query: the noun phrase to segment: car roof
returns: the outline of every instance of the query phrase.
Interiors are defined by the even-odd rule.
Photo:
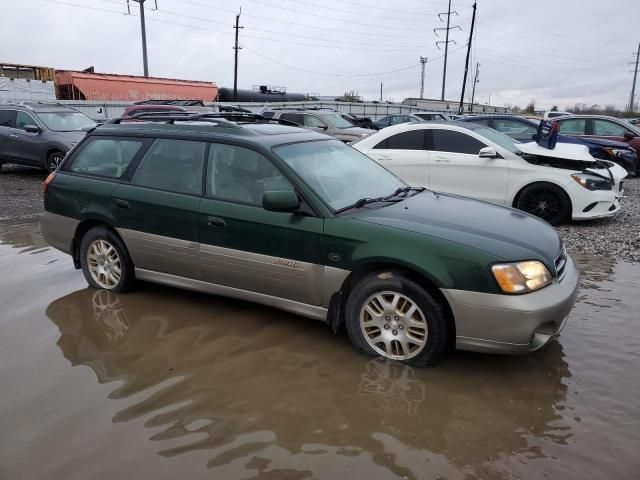
[[[23,102],[19,103],[9,102],[0,103],[0,108],[29,111],[34,113],[65,112],[77,112],[77,110],[62,104],[60,104],[53,102]]]
[[[219,124],[201,121],[181,122],[173,124],[167,123],[141,121],[141,122],[120,123],[116,124],[110,123],[100,125],[91,131],[93,133],[103,135],[136,135],[154,138],[155,137],[180,136],[182,138],[192,137],[197,140],[212,141],[218,138],[235,138],[269,147],[284,143],[317,140],[332,140],[326,135],[317,133],[302,127],[262,123],[227,122]]]
[[[513,115],[469,115],[461,118],[460,121],[467,122],[472,122],[475,120],[486,120],[490,119],[507,120],[511,120],[522,121],[522,122],[534,124],[536,122],[530,118]]]

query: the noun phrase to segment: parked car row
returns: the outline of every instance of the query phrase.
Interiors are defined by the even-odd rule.
[[[91,286],[119,293],[133,288],[138,279],[261,303],[328,323],[335,330],[344,326],[354,347],[362,352],[418,366],[436,364],[451,348],[494,353],[527,353],[543,347],[562,330],[578,293],[579,273],[556,231],[542,220],[517,210],[408,184],[357,149],[394,153],[400,142],[407,147],[409,172],[427,176],[421,183],[454,177],[430,166],[450,161],[466,185],[482,168],[469,173],[463,162],[452,162],[455,155],[483,162],[488,171],[473,182],[484,183],[487,199],[503,204],[488,190],[503,188],[491,178],[508,175],[504,164],[521,162],[509,138],[484,126],[417,123],[387,128],[352,146],[281,118],[266,119],[260,115],[212,113],[188,116],[176,112],[164,114],[141,114],[133,121],[121,119],[93,128],[46,181],[41,231],[48,244],[68,254]],[[563,171],[576,188],[599,188],[600,176]],[[430,165],[432,143],[441,151]],[[328,113],[319,115],[328,124],[337,120]],[[446,152],[464,143],[465,153]],[[485,135],[501,137],[488,144]]]

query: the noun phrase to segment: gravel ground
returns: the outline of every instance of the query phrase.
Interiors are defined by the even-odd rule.
[[[582,222],[575,222],[557,228],[571,253],[610,256],[624,260],[640,262],[640,178],[625,179],[625,197],[620,213],[612,218]],[[36,217],[42,210],[42,182],[46,177],[46,171],[4,164],[0,172],[0,221],[23,220]]]

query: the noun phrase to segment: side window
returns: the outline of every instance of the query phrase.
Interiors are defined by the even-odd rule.
[[[477,120],[475,119],[471,122],[483,125],[489,127],[490,125],[490,120],[488,119],[483,119]],[[494,128],[498,131],[498,127],[496,126],[492,128]],[[497,126],[497,121],[494,120],[494,122]]]
[[[0,110],[0,127],[6,127],[15,128],[16,114],[15,110]]]
[[[272,118],[274,116],[274,112],[270,111],[269,111],[262,113],[262,115],[265,118]]]
[[[297,123],[300,125],[304,125],[304,118],[302,114],[294,113],[282,113],[279,118]]]
[[[478,155],[479,151],[487,145],[464,133],[460,132],[442,129],[432,129],[433,137],[433,150],[435,151],[456,153]]]
[[[35,120],[28,114],[24,112],[19,111],[16,115],[16,128],[19,129],[23,129],[27,125],[33,125],[37,126],[37,124]]]
[[[593,126],[593,135],[611,136],[622,137],[627,130],[627,129],[622,126],[610,121],[605,120],[601,120],[595,119]]]
[[[308,114],[304,115],[304,126],[309,127],[323,128],[327,126],[322,120],[317,117],[313,115],[306,115]]]
[[[265,191],[275,191],[294,190],[293,186],[269,160],[255,151],[239,146],[224,144],[211,144],[209,153],[207,181],[207,195],[212,197],[245,203],[257,206],[262,206],[262,199]]]
[[[113,178],[118,178],[122,176],[133,158],[143,145],[143,141],[136,139],[116,139],[95,137],[85,142],[69,168],[73,172],[84,173]]]
[[[206,143],[202,142],[170,139],[157,139],[145,154],[135,172],[132,181],[136,185],[187,194],[200,195],[202,190],[202,182],[203,166],[206,147]]]
[[[569,120],[559,121],[559,133],[569,135],[584,135],[586,131],[586,119],[567,119]]]
[[[524,122],[520,122],[511,120],[494,120],[494,129],[498,131],[502,132],[506,134],[532,134],[537,132],[537,128]]]
[[[410,150],[425,150],[424,139],[425,132],[424,128],[419,130],[414,130],[400,133],[392,136],[384,140],[375,146],[374,149],[387,149]]]

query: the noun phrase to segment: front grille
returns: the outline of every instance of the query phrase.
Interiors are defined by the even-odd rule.
[[[564,244],[562,244],[561,251],[560,255],[556,258],[554,263],[556,271],[556,275],[559,279],[563,278],[566,269],[567,259],[567,253],[566,248]]]

